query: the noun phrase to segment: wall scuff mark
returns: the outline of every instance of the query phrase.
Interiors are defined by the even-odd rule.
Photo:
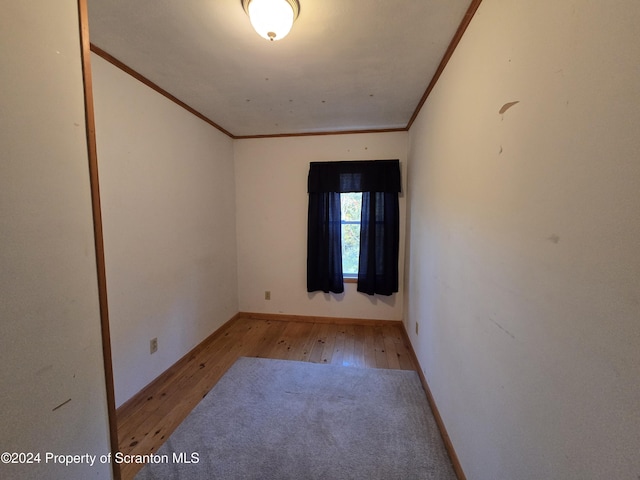
[[[491,318],[488,319],[493,323],[501,330],[513,339],[516,339],[516,337],[510,332],[506,329],[500,324],[493,319]]]
[[[52,411],[55,411],[65,405],[71,401],[71,398],[69,398],[69,399],[52,409]]]
[[[519,101],[514,101],[506,103],[501,107],[501,108],[498,113],[501,114],[503,114],[509,109],[513,106],[519,103]]]

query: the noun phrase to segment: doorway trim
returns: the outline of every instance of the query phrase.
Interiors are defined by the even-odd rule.
[[[112,362],[106,275],[101,206],[99,184],[93,96],[93,89],[90,56],[90,47],[87,0],[78,0],[78,5],[81,57],[85,110],[85,119],[92,207],[99,305],[104,369],[105,376],[110,448],[113,456],[118,450],[117,419],[116,415],[114,382]],[[113,460],[112,465],[113,479],[121,480],[120,466]]]

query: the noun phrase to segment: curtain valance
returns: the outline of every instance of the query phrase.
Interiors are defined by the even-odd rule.
[[[397,193],[401,191],[399,160],[377,160],[373,161],[349,161],[327,162],[311,162],[308,179],[308,193],[327,193],[368,192]]]

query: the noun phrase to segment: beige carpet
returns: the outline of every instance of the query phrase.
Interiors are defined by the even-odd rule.
[[[417,373],[412,371],[370,369],[257,358],[240,358],[170,437],[157,453],[159,463],[145,465],[135,479],[292,479],[359,479],[366,480],[455,479],[455,475],[429,407]]]

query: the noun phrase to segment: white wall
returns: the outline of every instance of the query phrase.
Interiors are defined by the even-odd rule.
[[[640,139],[639,25],[640,5],[637,1],[484,0],[438,83],[410,131],[408,203],[410,226],[408,254],[407,329],[468,479],[636,479],[640,473]],[[497,112],[510,101],[520,101],[502,115]],[[419,337],[414,334],[415,322],[420,322]]]
[[[2,150],[0,165],[0,384],[0,452],[40,452],[40,463],[25,465],[0,464],[0,477],[4,479],[55,478],[76,479],[111,477],[109,464],[58,466],[45,462],[45,453],[102,455],[109,452],[106,400],[89,180],[77,5],[76,1],[47,1],[16,2],[1,0],[0,19],[0,143]]]
[[[135,394],[238,312],[233,144],[230,138],[96,55],[92,55],[98,155],[115,385],[116,402],[118,406]],[[150,354],[150,339],[158,338],[158,352]]]
[[[377,295],[373,297],[357,292],[355,284],[345,284],[345,292],[339,295],[320,292],[306,293],[307,210],[307,178],[310,161],[399,159],[404,182],[407,138],[407,132],[394,133],[360,134],[236,140],[234,146],[235,157],[237,218],[239,299],[240,311],[302,315],[399,320],[403,317],[402,283],[403,247],[400,253],[400,292],[389,297]],[[400,195],[401,224],[401,246],[404,242],[404,194]],[[271,291],[271,300],[265,300],[264,292]]]

